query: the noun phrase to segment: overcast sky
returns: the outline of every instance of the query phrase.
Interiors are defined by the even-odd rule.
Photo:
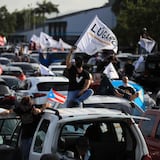
[[[98,7],[103,6],[109,0],[46,0],[52,2],[54,4],[58,4],[59,6],[58,8],[61,14],[69,13],[70,12],[83,10]],[[34,8],[35,7],[37,2],[41,3],[44,1],[42,0],[0,0],[0,7],[4,5],[5,5],[9,12],[12,12],[16,10],[16,9],[19,10],[30,8]]]

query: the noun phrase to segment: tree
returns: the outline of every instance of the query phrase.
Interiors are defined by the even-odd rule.
[[[43,18],[43,24],[46,18],[45,16],[46,12],[48,14],[54,13],[52,12],[59,13],[59,11],[57,7],[59,6],[54,4],[51,2],[47,2],[46,0],[42,0],[44,1],[41,3],[37,3],[38,7],[34,9],[34,13],[37,14]]]
[[[9,34],[14,32],[15,30],[16,23],[15,22],[16,17],[12,14],[9,13],[6,7],[7,6],[4,6],[0,7],[0,27],[1,25],[0,30],[0,34],[2,34],[6,36]]]
[[[118,38],[119,44],[121,46],[127,46],[132,47],[135,49],[136,49],[139,38],[140,33],[144,27],[148,28],[150,34],[152,38],[156,40],[159,44],[159,35],[156,33],[159,33],[160,23],[160,11],[158,8],[159,4],[160,6],[160,1],[158,0],[132,0],[134,1],[124,0],[122,1],[118,0],[119,2],[120,9],[117,16],[117,26],[114,31]]]

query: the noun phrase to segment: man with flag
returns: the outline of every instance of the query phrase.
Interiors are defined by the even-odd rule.
[[[86,99],[92,95],[93,95],[93,90],[90,88],[89,88],[92,82],[92,77],[90,73],[86,70],[83,67],[83,63],[84,63],[82,58],[77,56],[75,59],[75,64],[72,63],[72,55],[75,48],[72,48],[70,52],[67,56],[66,59],[66,63],[68,75],[69,83],[67,99],[67,107],[73,107],[73,105],[78,106],[80,106],[81,102],[82,102]]]
[[[148,32],[147,29],[148,28],[143,28],[142,34],[140,36],[140,40],[138,42],[139,50],[139,54],[146,54],[151,53],[156,44],[156,41],[152,38],[150,37]]]

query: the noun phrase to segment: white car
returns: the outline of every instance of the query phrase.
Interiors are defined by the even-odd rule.
[[[59,76],[40,76],[38,77],[30,77],[26,78],[26,80],[22,82],[21,87],[20,85],[20,90],[15,91],[17,92],[17,98],[18,96],[20,100],[23,96],[29,95],[33,97],[35,105],[41,106],[42,105],[47,102],[47,94],[49,93],[50,89],[53,89],[59,93],[66,96],[67,95],[68,87],[69,80],[65,77]]]
[[[67,108],[55,109],[49,108],[45,110],[43,114],[35,132],[32,142],[29,155],[29,160],[39,160],[45,154],[49,154],[56,155],[59,159],[68,160],[75,159],[74,155],[76,154],[75,148],[78,137],[85,136],[88,138],[90,147],[90,159],[99,160],[107,160],[105,159],[114,160],[151,160],[147,146],[143,136],[138,126],[135,122],[132,116],[124,114],[122,112],[109,109],[99,108]],[[6,134],[5,130],[1,130],[5,127],[1,126],[0,133],[2,147],[0,147],[0,151],[5,151],[5,154],[1,154],[1,159],[6,159],[9,157],[13,157],[15,152],[15,159],[21,159],[21,149],[19,145],[21,141],[20,131],[20,127],[19,122],[14,129],[10,127],[13,131],[13,132]],[[4,116],[0,117],[0,122],[4,120]],[[4,123],[0,123],[1,125],[6,124]],[[142,118],[141,116],[136,118]]]
[[[66,65],[52,65],[52,64],[47,68],[50,68],[48,69],[57,75],[63,75],[63,73],[66,67]]]

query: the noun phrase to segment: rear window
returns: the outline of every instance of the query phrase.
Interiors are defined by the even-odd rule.
[[[17,76],[21,75],[21,72],[19,71],[4,71],[3,70],[2,75],[8,75]]]
[[[40,83],[37,85],[38,91],[48,91],[52,88],[56,90],[57,91],[67,91],[68,89],[68,83],[66,82],[42,82],[44,83]]]
[[[18,64],[12,64],[12,66],[20,67],[21,69],[26,71],[29,70],[33,70],[34,69],[31,65],[23,64],[24,65]]]

